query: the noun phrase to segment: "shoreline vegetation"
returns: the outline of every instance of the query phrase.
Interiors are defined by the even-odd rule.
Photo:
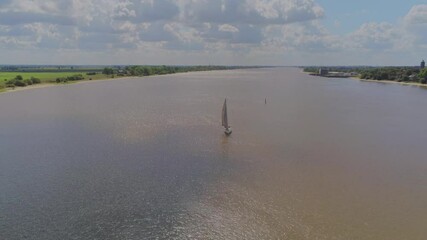
[[[349,67],[317,67],[303,67],[303,72],[311,75],[324,77],[337,78],[349,78],[353,79],[367,82],[386,83],[390,83],[410,86],[427,87],[427,68],[422,69],[419,67]]]
[[[75,66],[0,66],[0,93],[29,89],[73,83],[96,80],[107,80],[128,77],[140,77],[156,75],[162,75],[180,73],[202,71],[225,70],[249,68],[256,68],[256,66],[247,67],[239,66],[143,66],[139,65],[131,66],[109,66],[105,67],[101,66],[97,67]]]

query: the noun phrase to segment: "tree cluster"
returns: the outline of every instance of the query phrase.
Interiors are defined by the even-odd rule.
[[[110,75],[114,74],[114,69],[110,67],[105,67],[102,72],[102,73],[106,75]]]
[[[70,76],[61,78],[57,78],[56,81],[58,83],[64,83],[70,81],[76,81],[83,80],[85,79],[82,74],[77,74]]]
[[[129,66],[125,68],[125,71],[129,74],[127,75],[136,76],[143,76],[158,75],[175,73],[177,72],[175,68],[176,67],[164,66]]]
[[[426,84],[427,84],[427,68],[425,68],[421,70],[418,76],[418,79],[419,77],[421,83]]]
[[[375,68],[362,70],[360,73],[360,78],[363,79],[382,80],[386,80],[402,82],[420,82],[420,79],[418,77],[419,69],[414,67],[383,67],[379,68]]]
[[[6,87],[16,87],[16,86],[20,87],[24,87],[28,85],[38,84],[42,82],[41,81],[39,78],[32,77],[29,79],[22,79],[24,78],[20,75],[18,75],[13,79],[11,79],[6,82]]]

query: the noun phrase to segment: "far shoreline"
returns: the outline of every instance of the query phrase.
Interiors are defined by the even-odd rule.
[[[362,79],[358,77],[345,77],[346,79],[350,79],[359,81],[364,82],[378,83],[389,84],[398,84],[404,86],[413,86],[418,87],[427,88],[427,84],[425,84],[414,82],[401,82],[390,80],[378,80],[366,79]],[[303,69],[301,72],[311,76],[314,76],[323,77],[318,75],[312,75],[315,73],[311,72],[305,72]],[[328,78],[332,78],[334,77],[330,77]]]
[[[427,84],[418,83],[414,82],[401,82],[389,80],[377,80],[367,79],[363,79],[356,77],[351,77],[351,79],[360,81],[365,82],[381,83],[388,84],[397,84],[405,86],[411,86],[422,87],[427,88]]]
[[[24,87],[6,88],[0,90],[0,94],[10,93],[22,91],[42,88],[71,85],[82,83],[109,81],[137,78],[153,77],[165,75],[172,75],[189,73],[191,72],[182,72],[180,73],[175,73],[158,75],[142,76],[120,76],[118,77],[93,80],[70,81],[66,83],[43,83]],[[398,84],[404,86],[413,86],[418,87],[427,88],[427,84],[418,83],[412,82],[401,82],[389,80],[382,80],[362,79],[358,77],[347,77],[348,79],[357,80],[363,82],[381,83],[386,84]],[[311,76],[315,76],[310,72],[300,71]]]
[[[2,89],[0,92],[0,94],[10,93],[23,91],[35,89],[51,87],[72,85],[81,83],[98,82],[104,81],[121,80],[127,78],[136,78],[139,76],[120,76],[118,77],[101,79],[93,80],[88,80],[70,81],[66,83],[43,83],[21,87],[10,88],[10,87]],[[158,75],[150,75],[153,76],[160,76]],[[144,76],[147,77],[151,77],[149,76]]]

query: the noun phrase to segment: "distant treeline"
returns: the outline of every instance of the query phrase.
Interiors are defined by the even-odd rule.
[[[311,66],[309,67],[304,67],[304,71],[306,72],[313,73],[318,73],[320,68],[321,69],[326,70],[330,72],[341,72],[346,73],[355,72],[359,72],[364,69],[368,69],[373,67],[358,67],[340,66],[331,66],[325,67],[315,66]]]
[[[249,68],[247,67],[225,66],[164,66],[166,65],[160,66],[134,66],[129,66],[122,68],[105,67],[101,73],[109,75],[116,74],[119,76],[141,76],[160,75],[177,73],[188,72],[200,71],[223,70],[227,70],[241,68]]]
[[[59,83],[65,83],[69,81],[76,81],[83,80],[85,79],[83,75],[81,74],[76,74],[74,75],[65,77],[57,78],[56,77],[56,82]]]
[[[0,68],[0,72],[24,72],[39,73],[70,72],[94,72],[102,70],[102,68],[84,67],[62,66],[55,67],[51,66],[1,66]]]
[[[354,72],[358,73],[361,79],[374,80],[386,80],[402,82],[413,82],[427,84],[427,69],[422,69],[422,70],[418,67],[322,67],[321,68],[331,72]],[[306,72],[318,72],[321,67],[307,67],[303,69]]]
[[[151,73],[147,75],[162,74],[174,73],[181,72],[198,71],[221,70],[243,68],[255,68],[256,66],[245,67],[239,66],[167,66],[163,65],[161,66],[147,65],[125,66],[112,66],[104,67],[82,66],[36,66],[28,65],[30,66],[22,65],[0,65],[0,72],[32,72],[36,73],[45,72],[97,72],[101,73],[105,68],[113,69],[114,73],[120,73],[124,71],[128,72],[133,69],[141,70],[142,68],[147,74],[147,72]]]
[[[403,82],[416,82],[425,83],[425,79],[419,76],[420,72],[420,68],[410,67],[384,67],[380,68],[376,68],[367,70],[360,71],[360,78],[362,79],[383,80],[387,80]]]

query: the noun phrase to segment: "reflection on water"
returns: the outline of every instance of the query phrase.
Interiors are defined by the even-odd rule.
[[[423,239],[426,234],[427,165],[424,147],[427,140],[427,113],[422,110],[427,104],[427,91],[419,88],[374,84],[342,79],[327,79],[308,76],[295,69],[278,68],[191,73],[147,78],[88,83],[2,94],[0,100],[0,239],[292,239]],[[226,138],[220,125],[221,106],[225,96],[228,100],[229,118],[234,132]]]

